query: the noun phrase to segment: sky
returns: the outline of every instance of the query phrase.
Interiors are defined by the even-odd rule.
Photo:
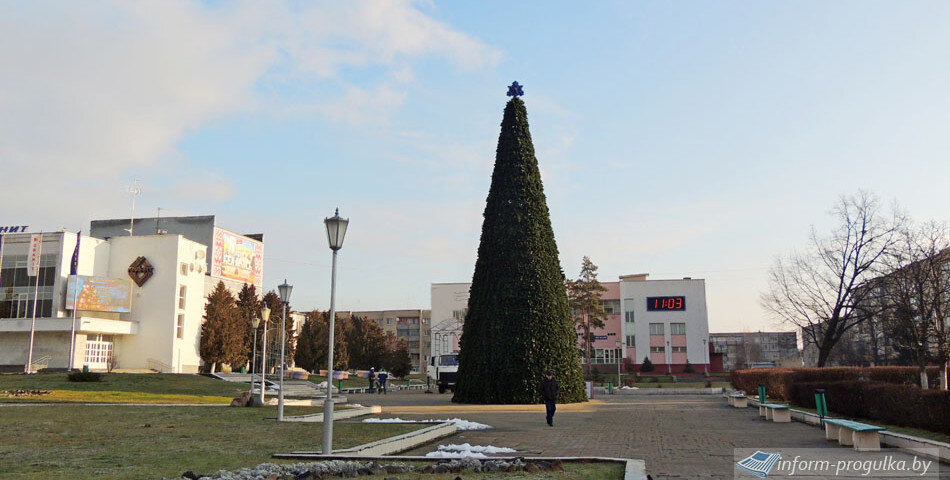
[[[921,220],[948,220],[950,164],[950,2],[742,2],[576,2],[276,1],[246,2],[159,0],[137,2],[0,2],[0,225],[30,225],[31,231],[87,230],[92,219],[129,218],[131,180],[141,181],[135,216],[215,214],[222,228],[265,235],[265,290],[286,280],[295,286],[291,304],[297,310],[328,309],[331,258],[322,221],[337,209],[352,222],[339,257],[337,308],[343,310],[429,308],[431,282],[470,282],[508,84],[521,82],[562,264],[567,277],[576,277],[585,254],[598,265],[601,282],[632,273],[650,273],[650,278],[705,278],[711,332],[787,329],[762,309],[759,299],[776,256],[806,247],[810,228],[830,229],[830,210],[838,197],[866,189]]]

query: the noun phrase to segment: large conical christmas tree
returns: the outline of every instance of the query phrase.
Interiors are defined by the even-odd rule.
[[[545,371],[550,370],[560,383],[559,403],[585,401],[577,337],[569,310],[564,281],[538,166],[530,134],[524,102],[519,98],[520,88],[515,83],[509,91],[514,97],[507,104],[502,122],[491,185],[484,214],[484,220],[467,313],[460,342],[459,368],[453,401],[464,403],[507,403],[528,404],[541,402],[539,385]]]

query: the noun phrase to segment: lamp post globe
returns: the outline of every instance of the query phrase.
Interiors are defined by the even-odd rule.
[[[324,403],[324,413],[323,430],[322,453],[327,456],[332,453],[333,416],[332,382],[333,378],[333,364],[335,321],[335,290],[337,253],[342,247],[348,225],[349,219],[339,217],[339,209],[337,208],[333,217],[325,218],[324,222],[327,233],[329,246],[332,251],[331,286],[329,323],[329,338],[326,399]]]
[[[283,421],[284,399],[284,389],[285,363],[287,315],[287,309],[292,291],[293,287],[287,283],[286,278],[283,284],[278,286],[279,295],[283,304],[283,311],[281,319],[281,343],[279,387],[278,398],[278,406],[277,421]]]
[[[266,357],[267,335],[268,324],[270,313],[270,309],[266,306],[261,309],[261,319],[264,325],[262,338],[261,371],[260,398],[262,405],[265,400],[265,393]]]

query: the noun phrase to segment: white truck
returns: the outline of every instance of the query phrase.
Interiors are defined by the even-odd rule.
[[[429,366],[427,366],[427,377],[437,385],[439,393],[443,393],[447,390],[454,391],[458,367],[458,353],[440,355],[431,357]]]

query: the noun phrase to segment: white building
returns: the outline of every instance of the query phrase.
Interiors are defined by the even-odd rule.
[[[4,235],[0,275],[0,368],[22,372],[30,357],[31,330],[33,368],[77,368],[84,366],[99,370],[106,369],[111,358],[115,368],[142,369],[176,372],[197,372],[200,364],[198,349],[204,306],[207,246],[177,235],[160,235],[113,238],[107,241],[83,235],[79,242],[77,277],[70,277],[71,264],[78,234],[67,232]],[[33,235],[42,235],[39,276],[27,275],[28,253]],[[77,312],[72,312],[76,296],[79,300]],[[35,320],[33,314],[34,301],[37,306]]]
[[[709,365],[709,333],[704,280],[687,278],[671,280],[647,280],[647,274],[621,276],[619,283],[619,303],[616,299],[618,282],[605,282],[608,289],[602,300],[609,317],[603,329],[595,329],[592,349],[597,351],[591,362],[612,366],[617,364],[620,352],[617,348],[617,339],[621,342],[625,363],[638,367],[648,355],[658,373],[681,373],[688,361],[697,372],[703,372]],[[470,283],[439,283],[431,285],[432,324],[432,355],[458,352],[458,343],[468,304]]]
[[[638,365],[648,356],[659,372],[681,373],[687,361],[700,373],[709,365],[709,333],[704,280],[687,278],[671,280],[647,280],[648,274],[620,276],[621,310],[623,314],[622,331],[625,339],[626,357]]]
[[[431,287],[431,356],[434,357],[445,354],[458,353],[459,349],[459,341],[462,331],[462,325],[467,311],[471,283],[433,283]]]

